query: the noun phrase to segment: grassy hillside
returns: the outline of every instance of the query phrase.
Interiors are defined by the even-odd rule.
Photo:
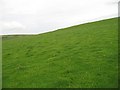
[[[23,36],[19,37],[15,36],[11,37],[7,36],[3,39],[3,87],[6,88],[11,88],[9,87],[16,88],[20,87],[29,88],[83,88],[113,88],[118,86],[118,51],[117,43],[118,41],[118,37],[117,18],[113,18],[115,19],[110,19],[91,23],[79,25],[59,30],[56,31],[43,34],[31,36]]]

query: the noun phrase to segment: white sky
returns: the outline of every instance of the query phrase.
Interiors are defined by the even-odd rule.
[[[0,34],[27,34],[42,33],[54,30],[61,28],[65,28],[66,27],[84,23],[100,20],[110,18],[117,17],[118,15],[118,1],[120,0],[0,0]]]

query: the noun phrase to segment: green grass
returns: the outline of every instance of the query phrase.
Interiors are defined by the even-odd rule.
[[[2,36],[0,34],[0,89],[2,89]]]
[[[3,88],[113,88],[118,87],[118,35],[118,31],[117,18],[112,18],[114,19],[109,19],[101,21],[90,23],[75,26],[63,29],[57,30],[56,31],[38,35],[24,36],[18,36],[20,37],[15,36],[11,37],[9,36],[3,37]]]

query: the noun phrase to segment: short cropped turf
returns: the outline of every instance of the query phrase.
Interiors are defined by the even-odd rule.
[[[21,36],[3,36],[3,44],[2,42],[3,48],[2,47],[3,53],[3,88],[114,88],[118,87],[118,27],[117,18],[111,18],[113,19],[109,19],[90,23],[75,26],[57,30],[55,31],[37,35]]]

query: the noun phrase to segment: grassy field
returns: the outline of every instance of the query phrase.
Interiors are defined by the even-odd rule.
[[[63,29],[57,30],[56,31],[38,35],[22,36],[4,36],[2,46],[3,44],[3,88],[58,88],[114,88],[118,86],[118,27],[117,18],[112,18],[114,19],[110,19],[96,22],[79,25]]]

